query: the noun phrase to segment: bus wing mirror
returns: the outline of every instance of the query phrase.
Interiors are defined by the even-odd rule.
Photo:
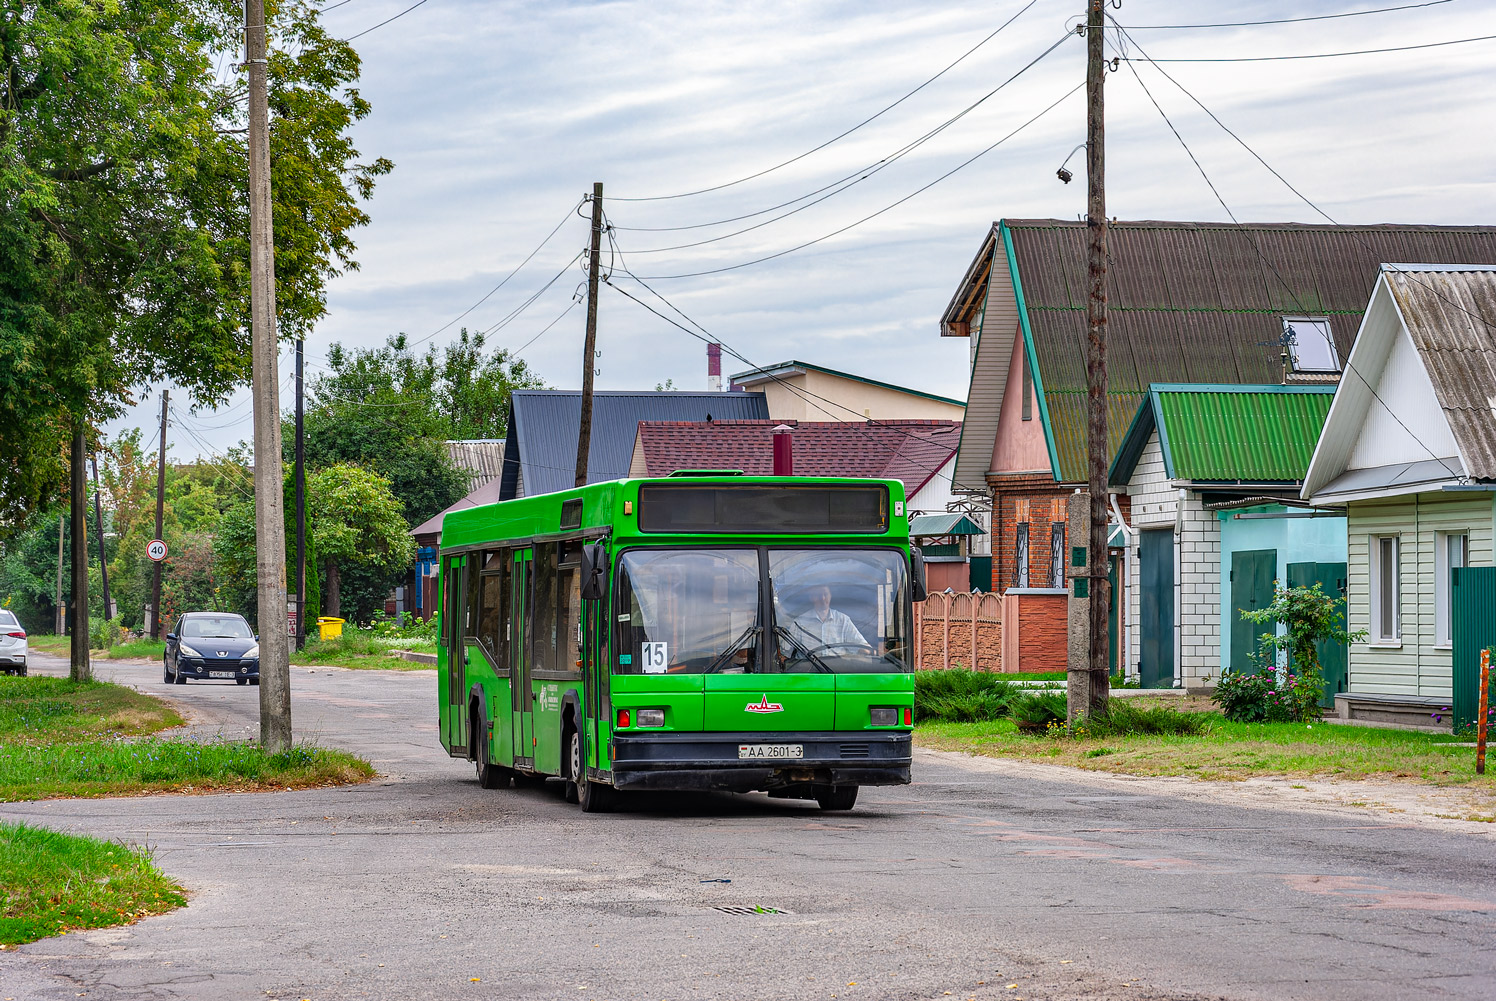
[[[911,547],[912,583],[912,602],[923,602],[927,596],[927,583],[925,562],[920,547]]]
[[[584,544],[582,551],[582,568],[581,597],[585,600],[601,600],[604,595],[608,571],[606,548],[602,543]]]

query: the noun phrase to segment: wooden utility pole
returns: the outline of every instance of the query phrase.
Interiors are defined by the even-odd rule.
[[[305,610],[307,605],[306,588],[304,437],[303,382],[303,338],[296,340],[294,493],[297,551],[296,568],[297,622],[295,644],[297,651],[304,648],[306,635]]]
[[[1108,576],[1108,484],[1107,255],[1107,223],[1104,182],[1104,41],[1105,0],[1088,0],[1087,41],[1087,70],[1088,280],[1088,353],[1087,360],[1089,536],[1087,542],[1089,581],[1089,674],[1082,703],[1091,714],[1105,709],[1109,698],[1109,653],[1108,620],[1111,599]]]
[[[256,510],[261,739],[262,749],[274,754],[289,749],[292,742],[290,694],[286,556],[280,422],[269,134],[267,37],[263,0],[245,0],[246,63],[248,79],[251,270],[255,506]]]
[[[70,506],[71,513],[72,625],[70,679],[76,682],[92,681],[89,653],[89,582],[87,562],[86,518],[85,433],[83,419],[74,414],[70,464],[71,491]]]
[[[587,480],[591,432],[595,354],[600,244],[602,229],[603,182],[595,182],[593,189],[588,284],[588,292],[580,421],[575,480],[575,487],[586,486]]]
[[[167,418],[169,393],[163,389],[162,397],[159,436],[160,440],[158,458],[158,485],[155,518],[155,531],[152,539],[162,540],[163,526],[164,486],[167,428]],[[161,589],[162,561],[154,560],[150,628],[151,639],[159,639],[161,631]]]
[[[92,457],[92,467],[94,491],[94,502],[101,569],[101,582],[103,594],[104,618],[108,620],[113,618],[113,613],[107,574],[107,566],[105,548],[105,542],[102,521],[100,491],[98,477],[96,452]]]

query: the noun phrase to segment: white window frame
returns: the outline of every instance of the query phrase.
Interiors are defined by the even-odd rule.
[[[1401,539],[1399,535],[1373,535],[1369,537],[1369,645],[1374,646],[1401,647]],[[1391,635],[1384,634],[1383,607],[1383,543],[1391,542],[1392,572],[1390,576],[1392,623]]]
[[[1285,341],[1292,330],[1296,339],[1299,332],[1293,328],[1294,324],[1314,327],[1316,338],[1322,334],[1327,345],[1335,367],[1301,367],[1299,357],[1296,350],[1297,342],[1288,347],[1291,370],[1294,374],[1326,375],[1344,372],[1344,361],[1334,340],[1333,331],[1328,317],[1318,316],[1284,316],[1281,318]]]
[[[1452,582],[1451,569],[1469,566],[1469,529],[1436,532],[1435,563],[1435,648],[1452,649],[1452,625],[1451,602]]]

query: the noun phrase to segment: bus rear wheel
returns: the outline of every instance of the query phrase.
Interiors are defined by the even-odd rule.
[[[855,805],[859,789],[857,785],[842,785],[840,786],[818,786],[815,791],[815,798],[821,809],[827,811],[845,811],[853,809]]]
[[[568,801],[578,803],[584,813],[595,813],[608,812],[612,806],[615,792],[612,787],[591,781],[586,775],[585,757],[581,734],[572,729],[569,744],[569,759],[570,777],[568,781]]]

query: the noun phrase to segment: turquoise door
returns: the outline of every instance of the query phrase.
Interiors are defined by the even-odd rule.
[[[1274,630],[1274,625],[1248,622],[1240,613],[1245,610],[1254,611],[1272,604],[1277,560],[1277,550],[1233,551],[1230,575],[1230,670],[1240,673],[1256,673],[1261,665],[1256,658],[1261,649],[1261,636]]]
[[[1140,568],[1139,665],[1141,685],[1145,688],[1172,688],[1174,676],[1174,534],[1172,529],[1141,531],[1139,547]]]
[[[1451,605],[1452,670],[1452,707],[1454,728],[1459,731],[1474,724],[1478,715],[1480,658],[1482,649],[1491,648],[1496,658],[1496,567],[1452,568]]]
[[[1345,597],[1347,578],[1347,563],[1314,563],[1306,562],[1288,564],[1288,587],[1308,587],[1318,583],[1323,593],[1333,598]],[[1348,650],[1345,644],[1323,640],[1317,646],[1316,652],[1325,688],[1319,705],[1325,708],[1333,708],[1335,694],[1347,692],[1348,672]],[[1340,625],[1344,628],[1343,617]]]

